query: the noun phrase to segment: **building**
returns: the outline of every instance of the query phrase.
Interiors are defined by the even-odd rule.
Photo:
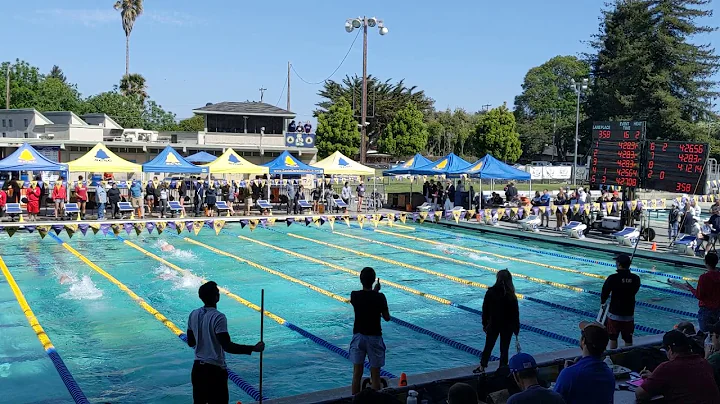
[[[287,150],[307,164],[316,161],[317,150],[312,142],[308,142],[299,147],[286,142],[286,129],[289,122],[295,117],[294,113],[265,103],[255,102],[223,102],[215,104],[210,104],[192,111],[205,117],[205,130],[198,132],[157,132],[140,129],[125,129],[110,117],[102,113],[79,116],[69,111],[49,112],[41,113],[34,109],[0,110],[0,158],[7,156],[23,143],[28,142],[50,159],[59,162],[66,162],[79,158],[99,142],[103,142],[114,152],[127,160],[141,164],[154,158],[165,146],[170,145],[186,156],[201,151],[219,156],[228,148],[232,148],[246,159],[256,164],[267,163]]]

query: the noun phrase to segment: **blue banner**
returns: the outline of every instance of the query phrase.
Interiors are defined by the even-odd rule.
[[[288,147],[311,148],[315,147],[315,133],[292,132],[288,132],[285,136],[285,146]]]

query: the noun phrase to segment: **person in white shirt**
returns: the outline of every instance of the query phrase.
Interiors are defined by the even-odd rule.
[[[195,359],[191,375],[191,379],[193,387],[193,399],[195,403],[228,403],[229,397],[227,382],[228,376],[225,358],[225,353],[249,355],[253,352],[263,352],[265,347],[264,342],[258,342],[255,346],[237,344],[232,342],[228,333],[226,316],[217,310],[217,303],[220,298],[219,288],[215,282],[211,281],[200,286],[198,293],[204,304],[201,308],[192,311],[188,319],[187,344],[195,349]]]
[[[166,184],[163,182],[160,186],[159,195],[160,193],[160,198],[161,218],[165,218],[166,216],[166,212],[168,209],[168,204],[169,190]]]
[[[351,198],[352,196],[351,192],[351,188],[349,186],[349,182],[345,182],[344,186],[341,191],[341,196],[342,200],[348,205],[349,208]]]

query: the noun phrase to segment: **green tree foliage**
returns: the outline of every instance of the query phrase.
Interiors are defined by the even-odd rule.
[[[9,68],[10,74],[10,109],[25,108],[33,108],[37,100],[37,93],[40,83],[43,78],[37,67],[31,66],[26,62],[18,59],[14,63],[6,62],[2,63],[0,70],[2,73],[2,82],[0,94],[0,107],[4,108],[6,104],[6,96],[5,87],[6,73]]]
[[[319,157],[325,157],[336,151],[339,151],[349,157],[354,157],[359,153],[360,139],[360,134],[358,130],[357,123],[353,116],[351,105],[342,97],[329,106],[327,112],[320,112],[317,118],[316,143],[318,150]]]
[[[542,64],[529,70],[524,79],[522,86],[522,93],[515,98],[515,117],[518,125],[518,129],[525,156],[532,156],[543,152],[544,148],[554,144],[559,155],[563,160],[568,152],[574,151],[574,143],[577,95],[570,83],[572,78],[578,81],[589,76],[589,65],[584,61],[572,56],[557,56]],[[583,111],[585,104],[581,98],[581,120],[584,116]]]
[[[205,127],[205,120],[204,116],[200,115],[194,115],[193,117],[181,120],[178,125],[178,130],[182,131],[186,131],[195,132],[204,131]]]
[[[126,66],[125,75],[129,76],[129,39],[136,20],[143,12],[143,0],[118,0],[114,5],[114,9],[120,11],[123,29],[126,37]]]
[[[149,100],[145,105],[143,113],[144,125],[144,129],[160,131],[169,131],[180,130],[176,120],[176,116],[173,112],[166,111],[158,104],[153,100]]]
[[[489,154],[500,160],[511,163],[516,161],[521,155],[523,151],[516,128],[515,118],[512,112],[508,110],[507,106],[504,105],[493,109],[480,117],[476,131],[471,140],[472,146],[478,156]]]
[[[378,150],[383,153],[387,153],[398,157],[411,156],[426,149],[428,138],[427,124],[425,123],[423,114],[414,104],[410,103],[404,108],[399,111],[380,137],[378,141]]]
[[[55,77],[47,77],[39,82],[35,95],[35,100],[33,107],[40,111],[72,111],[79,115],[86,113],[86,106],[75,86],[67,84]]]
[[[87,99],[88,113],[105,113],[113,119],[124,128],[141,128],[145,125],[144,114],[144,107],[137,98],[128,97],[114,91],[110,91],[95,95]]]
[[[119,85],[119,89],[122,94],[129,97],[137,97],[143,104],[148,97],[147,87],[145,78],[141,75],[136,73],[132,73],[134,74],[124,75],[122,78]]]
[[[368,140],[371,145],[375,143],[386,127],[400,110],[410,103],[415,104],[418,110],[426,114],[432,111],[434,101],[426,96],[423,91],[418,91],[416,86],[406,87],[403,79],[393,84],[390,79],[382,81],[372,76],[368,76],[368,105],[367,112],[369,124],[368,129]],[[341,82],[327,80],[318,94],[325,99],[316,105],[321,109],[315,112],[316,116],[327,110],[342,98],[351,104],[351,110],[356,122],[361,118],[362,78],[358,76],[346,76]]]
[[[67,83],[67,79],[62,70],[59,66],[55,65],[54,64],[50,72],[47,77],[50,78],[54,78],[60,80],[63,84]]]
[[[454,111],[448,110],[436,112],[429,114],[429,137],[427,147],[428,154],[436,156],[445,155],[451,152],[464,156],[471,136],[475,131],[480,113],[471,114],[460,108]]]
[[[702,18],[711,16],[713,12],[709,8],[710,0],[637,0],[617,2],[604,12],[600,30],[592,44],[597,53],[589,56],[594,78],[589,104],[589,116],[594,120],[621,120],[630,119],[647,121],[648,138],[687,140],[704,140],[708,131],[699,124],[714,118],[712,110],[712,99],[718,96],[714,74],[718,72],[719,59],[714,50],[709,44],[700,44],[698,35],[712,32],[715,28],[699,25]]]

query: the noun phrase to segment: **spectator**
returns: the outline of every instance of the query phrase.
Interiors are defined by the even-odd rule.
[[[429,189],[430,191],[430,185],[428,181],[425,181],[423,185],[423,190],[422,192],[426,202],[429,202],[430,200]]]
[[[366,267],[361,271],[360,278],[362,289],[351,293],[351,303],[354,309],[355,317],[353,329],[353,335],[349,351],[353,364],[352,395],[360,393],[362,375],[364,370],[364,362],[367,356],[370,366],[372,389],[377,390],[381,389],[380,370],[385,364],[385,355],[386,347],[383,340],[380,320],[381,316],[385,321],[390,321],[390,316],[387,301],[384,294],[380,293],[381,287],[379,278],[376,284],[376,274],[373,268]]]
[[[671,330],[663,336],[663,345],[669,361],[662,363],[652,372],[646,370],[640,373],[645,380],[635,393],[638,400],[648,400],[661,394],[664,398],[663,402],[672,403],[695,404],[720,403],[720,392],[716,383],[712,366],[702,357],[691,352],[690,341],[683,333],[677,330]]]
[[[365,194],[365,187],[363,182],[361,181],[357,187],[356,186],[356,191],[358,199],[357,206],[357,212],[361,212],[363,201]]]
[[[550,213],[550,203],[551,197],[548,189],[543,189],[543,193],[540,197],[540,206],[545,207],[545,212],[540,211],[541,215],[541,227],[544,222],[546,227],[549,227]]]
[[[688,281],[684,284],[668,279],[668,282],[672,285],[691,292],[699,301],[698,318],[700,331],[707,333],[710,329],[712,325],[720,321],[720,271],[717,270],[718,256],[715,252],[707,253],[704,259],[707,271],[699,277],[697,288],[694,288]]]
[[[610,349],[616,349],[618,345],[618,337],[621,333],[625,346],[631,346],[633,341],[635,297],[640,287],[641,282],[639,276],[630,272],[631,258],[625,254],[620,254],[615,258],[617,271],[607,278],[602,288],[601,297],[601,304],[605,304],[607,299],[611,297],[607,318],[607,326],[610,342]]]
[[[7,201],[7,194],[4,190],[0,189],[0,217],[1,219],[4,215],[6,209]]]
[[[292,133],[295,132],[296,132],[296,124],[295,120],[293,120],[289,123],[287,131]]]
[[[205,188],[201,180],[199,180],[195,183],[194,194],[194,213],[195,217],[200,216],[200,212],[202,211],[205,199]]]
[[[349,208],[352,195],[351,193],[351,189],[349,186],[349,182],[345,182],[344,186],[341,191],[341,197],[343,201],[348,207]]]
[[[305,126],[304,124],[304,129],[305,133],[309,133],[308,134],[312,132],[312,126],[309,121],[306,121]]]
[[[314,187],[311,193],[311,194],[313,201],[313,211],[316,213],[320,212],[319,211],[319,207],[322,194],[322,189],[316,184],[315,189]]]
[[[444,206],[445,200],[445,193],[443,187],[441,183],[437,183],[436,205],[437,203],[436,209],[440,209]]]
[[[152,213],[154,209],[155,205],[156,197],[156,187],[157,177],[154,177],[152,181],[148,181],[145,189],[148,212],[149,217],[152,217]]]
[[[482,311],[482,319],[483,331],[487,334],[480,364],[473,373],[483,373],[488,365],[491,353],[499,336],[500,338],[500,367],[508,365],[509,348],[513,334],[519,335],[519,310],[511,273],[506,269],[497,272],[496,282],[485,294]]]
[[[439,185],[433,181],[435,180],[430,180],[430,185],[429,192],[430,192],[429,196],[430,200],[433,204],[433,205],[437,204],[437,190],[438,192],[437,185]],[[433,209],[435,208],[434,206]]]
[[[606,348],[609,341],[608,333],[604,326],[598,323],[582,321],[580,325],[581,332],[580,345],[582,352],[582,358],[573,364],[567,362],[565,368],[560,373],[555,385],[554,391],[560,394],[567,404],[607,404],[613,402],[615,387],[615,379],[612,371],[601,357]]]
[[[215,212],[215,208],[217,200],[217,192],[215,186],[209,186],[206,192],[205,198],[206,208],[206,216],[213,217]]]
[[[191,376],[193,388],[193,399],[195,403],[229,403],[229,394],[227,384],[228,375],[226,367],[225,353],[249,355],[253,352],[263,352],[265,347],[264,342],[258,342],[255,346],[237,344],[232,342],[228,332],[226,316],[217,310],[217,304],[220,298],[219,288],[215,282],[211,281],[199,286],[199,298],[205,303],[203,307],[193,310],[188,318],[187,341],[188,345],[195,348],[195,358]]]
[[[76,195],[76,200],[82,217],[84,220],[86,208],[86,204],[88,200],[88,189],[87,185],[83,180],[83,176],[79,176],[74,190]]]
[[[518,353],[511,358],[509,362],[510,371],[516,384],[520,388],[521,392],[514,395],[508,399],[507,404],[565,404],[564,400],[558,393],[540,386],[537,376],[537,365],[535,359],[530,355],[526,353]]]
[[[65,178],[60,177],[55,183],[52,193],[52,198],[54,202],[55,209],[54,210],[54,216],[57,220],[61,214],[62,215],[64,211],[64,206],[67,195],[66,187],[63,183]],[[38,206],[38,213],[39,211],[39,204]]]
[[[681,213],[677,201],[673,201],[671,208],[668,214],[668,237],[672,242],[678,234],[678,229],[679,221]]]
[[[104,186],[103,186],[102,182],[98,181],[95,190],[95,200],[97,204],[98,214],[97,216],[98,220],[103,220],[105,217],[105,206],[107,202],[108,196]]]
[[[697,333],[694,326],[691,322],[685,321],[676,324],[675,329],[676,329],[684,334],[690,339],[691,345],[691,350],[695,353],[702,356],[706,357],[706,348],[710,347],[711,343],[711,339],[709,334],[707,334],[708,339],[707,340],[708,344],[705,345],[706,334],[701,332]]]
[[[169,191],[167,186],[163,181],[158,188],[161,214],[161,218],[166,218],[166,213],[169,207],[168,202],[169,195]]]
[[[295,197],[293,203],[293,213],[296,214],[298,213],[299,201],[302,200],[306,200],[306,197],[303,185],[299,185],[298,189],[295,195]],[[297,185],[297,181],[294,181],[294,184]]]
[[[235,182],[231,181],[227,183],[227,199],[229,211],[230,215],[234,215],[234,206],[236,202],[237,198],[237,188],[234,183]],[[289,201],[288,203],[288,214],[289,212]]]
[[[476,391],[469,385],[465,383],[456,383],[449,388],[447,402],[449,404],[475,404],[479,403]]]
[[[130,188],[130,192],[132,207],[137,210],[137,216],[140,218],[144,218],[144,205],[142,199],[142,189],[140,181],[133,181]]]
[[[448,211],[453,209],[454,208],[455,200],[455,187],[452,182],[453,181],[448,181],[447,184],[446,199],[444,205],[444,210]]]
[[[554,202],[557,208],[556,213],[556,230],[560,231],[562,227],[568,223],[567,218],[563,212],[561,206],[566,204],[568,199],[566,194],[562,188],[560,188]]]
[[[465,207],[463,196],[462,194],[465,192],[465,187],[461,180],[457,180],[457,185],[455,188],[455,195],[454,204],[458,206],[462,206]]]
[[[291,206],[293,203],[295,199],[295,188],[292,181],[288,181],[286,185],[285,186],[285,195],[287,199],[287,214],[291,214]]]
[[[119,212],[119,208],[118,204],[121,200],[120,192],[115,182],[111,183],[111,188],[107,192],[108,203],[111,205],[111,209],[112,219],[116,219],[117,215]],[[101,186],[101,184],[98,185]]]
[[[515,201],[518,197],[518,192],[514,184],[512,181],[508,183],[508,185],[504,188],[506,199],[509,202]]]
[[[26,193],[27,203],[27,210],[29,217],[29,221],[36,221],[39,213],[40,205],[41,191],[36,182],[32,181],[29,188]]]

